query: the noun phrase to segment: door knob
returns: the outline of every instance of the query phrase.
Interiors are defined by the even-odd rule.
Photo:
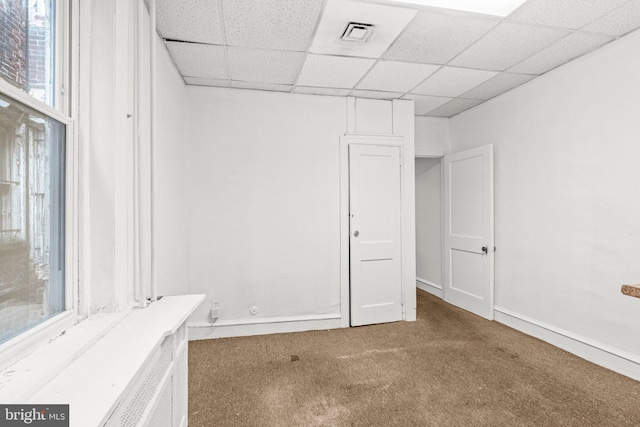
[[[488,252],[488,248],[487,246],[483,246],[482,249],[482,250],[486,255]]]
[[[359,235],[359,231],[357,230],[356,229],[353,233],[354,237],[358,237]]]

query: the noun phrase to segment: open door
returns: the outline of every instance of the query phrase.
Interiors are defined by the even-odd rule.
[[[351,325],[356,326],[397,321],[402,320],[402,271],[401,260],[400,149],[396,147],[353,144],[349,146],[350,272]]]
[[[444,156],[444,201],[445,205],[444,258],[444,297],[445,301],[488,319],[493,320],[494,264],[493,157],[493,145],[487,145]]]

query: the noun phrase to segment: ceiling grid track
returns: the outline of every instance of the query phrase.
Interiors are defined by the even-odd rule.
[[[640,0],[614,0],[584,4],[571,0],[527,0],[505,17],[383,0],[265,0],[259,3],[242,0],[185,0],[177,4],[172,0],[158,0],[158,29],[174,63],[187,84],[317,95],[351,96],[375,99],[412,99],[416,105],[416,116],[451,117],[532,80],[564,64],[602,47],[640,27]],[[371,36],[364,42],[339,40],[349,21],[377,26]]]

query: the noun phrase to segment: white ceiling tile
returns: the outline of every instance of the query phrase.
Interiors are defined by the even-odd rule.
[[[329,0],[324,11],[309,51],[313,53],[374,58],[379,58],[397,37],[416,14],[416,10],[398,7],[345,0]],[[349,22],[353,22],[370,24],[376,27],[371,38],[365,43],[341,40],[341,37]]]
[[[224,42],[221,21],[219,0],[185,0],[181,1],[169,0],[157,0],[157,29],[163,38],[177,40],[222,45]]]
[[[229,68],[230,76],[232,80],[252,82],[286,84],[290,85],[294,83],[303,62],[305,54],[301,52],[279,51],[254,49],[236,48],[229,47],[228,52]]]
[[[460,113],[473,107],[485,101],[482,100],[473,100],[458,98],[456,98],[436,109],[431,111],[426,115],[434,117],[450,117]]]
[[[418,15],[411,23],[407,29],[383,56],[387,59],[391,59],[425,63],[440,64],[446,63],[495,26],[500,21],[475,17],[441,14],[423,10]]]
[[[523,84],[537,76],[532,75],[507,73],[501,73],[491,79],[467,92],[462,95],[464,98],[486,100],[490,99]]]
[[[420,95],[408,94],[403,97],[403,99],[407,99],[415,101],[414,102],[415,115],[424,115],[446,103],[450,101],[453,98],[443,97],[436,97]]]
[[[416,86],[437,70],[440,66],[427,64],[420,64],[390,61],[380,61],[374,66],[358,85],[358,89],[398,92],[407,92]]]
[[[508,71],[533,74],[542,74],[577,57],[587,53],[612,40],[610,37],[604,36],[580,33],[573,33],[558,42],[530,57],[510,69]]]
[[[223,0],[223,7],[224,22],[227,42],[229,46],[305,51],[313,35],[316,23],[321,11],[323,0]]]
[[[293,91],[294,93],[307,94],[319,95],[340,96],[348,96],[352,89],[338,89],[332,88],[316,87],[296,86]]]
[[[298,85],[307,86],[341,88],[353,88],[369,69],[374,64],[375,60],[371,59],[317,55],[308,55],[297,83]]]
[[[628,0],[530,0],[510,16],[509,19],[541,25],[555,26],[564,28],[577,29],[599,18],[608,12],[623,4]]]
[[[457,97],[484,82],[495,76],[498,72],[452,67],[443,67],[424,82],[412,91],[412,93],[424,95],[448,97]]]
[[[225,56],[225,47],[219,46],[190,43],[171,42],[167,42],[167,46],[182,76],[186,76],[217,79],[227,79],[226,63]]]
[[[227,80],[216,79],[212,79],[193,77],[185,77],[184,79],[187,84],[192,85],[204,86],[225,87],[229,87],[229,81]]]
[[[351,96],[362,98],[377,99],[383,99],[388,100],[393,99],[397,99],[402,98],[403,92],[400,93],[392,92],[376,91],[368,90],[354,90],[351,92]]]
[[[244,82],[240,81],[231,81],[231,88],[250,89],[267,91],[290,92],[292,88],[292,85],[271,84],[267,83]]]
[[[544,28],[507,22],[503,22],[463,53],[452,61],[451,64],[465,67],[504,71],[509,68],[557,41],[568,34],[567,30]]]
[[[601,33],[616,36],[621,36],[640,27],[640,0],[632,0],[599,19],[582,28],[582,30]]]

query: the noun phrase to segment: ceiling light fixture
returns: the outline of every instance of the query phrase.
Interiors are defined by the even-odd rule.
[[[389,0],[389,2],[410,4],[456,10],[506,17],[523,4],[527,0]]]

